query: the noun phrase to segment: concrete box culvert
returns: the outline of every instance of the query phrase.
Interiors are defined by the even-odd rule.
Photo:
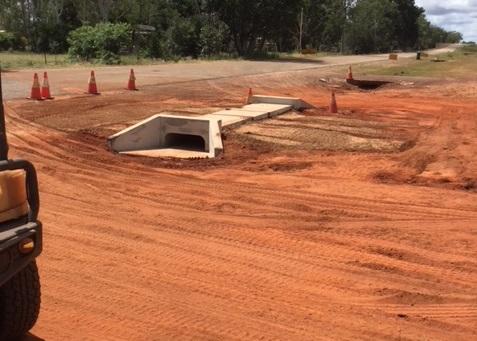
[[[263,96],[253,96],[250,104],[238,109],[224,110],[214,113],[197,117],[162,114],[155,115],[128,128],[108,138],[108,144],[111,150],[118,153],[132,155],[154,157],[201,158],[213,158],[218,156],[223,152],[222,127],[235,127],[249,122],[267,118],[282,114],[293,109],[300,110],[312,107],[298,98]]]

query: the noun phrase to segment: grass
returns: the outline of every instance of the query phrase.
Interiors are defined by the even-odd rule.
[[[23,68],[48,67],[54,67],[59,66],[68,65],[68,61],[66,55],[47,55],[45,64],[45,57],[43,54],[39,54],[23,52],[0,52],[0,63],[3,69]]]
[[[447,53],[436,56],[426,57],[419,61],[412,59],[402,59],[384,66],[376,66],[368,65],[358,66],[355,68],[356,72],[365,75],[399,76],[418,77],[453,78],[465,79],[468,78],[475,78],[475,73],[477,69],[477,45],[462,47],[451,53]],[[434,61],[437,56],[438,62]]]
[[[3,69],[15,69],[36,68],[69,67],[77,65],[103,65],[96,63],[90,63],[86,62],[82,63],[72,62],[66,54],[55,55],[47,54],[47,55],[35,53],[23,52],[0,52],[0,63]],[[121,56],[121,65],[129,65],[152,64],[163,63],[163,61],[144,58],[139,59],[134,55],[129,55],[125,56]]]

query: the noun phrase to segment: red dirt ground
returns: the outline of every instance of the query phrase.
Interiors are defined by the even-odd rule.
[[[221,339],[260,340],[468,340],[477,338],[477,116],[476,82],[454,83],[423,82],[409,87],[393,85],[371,93],[343,87],[337,91],[341,113],[335,117],[325,113],[329,92],[311,70],[279,76],[270,75],[184,84],[173,87],[152,87],[140,93],[111,93],[92,98],[66,98],[47,103],[10,102],[7,107],[12,155],[30,159],[37,165],[41,183],[42,217],[45,227],[45,250],[40,260],[43,288],[42,315],[31,339],[60,340],[209,340]],[[270,143],[253,143],[253,139],[237,132],[227,133],[225,156],[219,160],[153,160],[116,156],[107,151],[104,138],[111,132],[158,111],[171,109],[205,111],[218,107],[239,105],[249,85],[264,93],[300,96],[319,108],[301,115],[302,125],[316,124],[316,118],[351,119],[379,127],[380,138],[407,141],[406,148],[392,153],[286,148]]]

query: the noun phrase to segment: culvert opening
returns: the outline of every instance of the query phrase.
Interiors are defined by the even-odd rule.
[[[165,140],[165,147],[168,148],[181,149],[193,151],[197,151],[206,152],[206,148],[204,139],[200,136],[196,135],[184,134],[171,133],[166,135]]]

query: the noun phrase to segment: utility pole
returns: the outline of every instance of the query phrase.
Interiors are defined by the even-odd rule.
[[[342,30],[341,45],[341,54],[344,54],[345,47],[346,31],[346,27],[348,16],[348,10],[347,12],[348,6],[348,0],[343,0],[343,8],[344,14]]]
[[[299,44],[299,48],[301,54],[303,50],[302,40],[303,42],[303,30],[304,14],[304,10],[302,7],[301,11],[300,20],[300,31]]]

